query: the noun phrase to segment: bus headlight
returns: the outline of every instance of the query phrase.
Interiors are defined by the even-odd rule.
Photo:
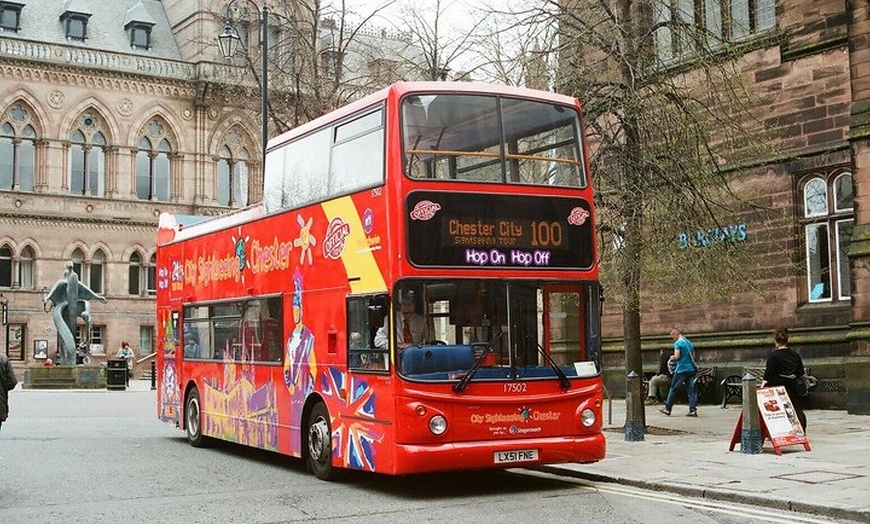
[[[429,421],[429,428],[431,432],[435,435],[442,435],[446,431],[447,427],[447,422],[445,418],[441,415],[434,415]]]
[[[594,425],[596,421],[596,416],[594,410],[587,408],[581,412],[580,417],[581,424],[586,427],[590,427]]]

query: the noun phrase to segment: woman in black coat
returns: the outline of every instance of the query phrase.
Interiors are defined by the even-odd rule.
[[[795,386],[796,381],[805,375],[804,365],[799,354],[788,346],[788,329],[781,325],[775,332],[775,349],[768,357],[761,387],[784,386],[794,407],[797,416],[805,432],[807,427],[807,420],[804,411],[806,407],[806,391],[798,392]]]

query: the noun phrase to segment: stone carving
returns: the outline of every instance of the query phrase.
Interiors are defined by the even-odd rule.
[[[90,335],[91,329],[90,300],[95,298],[103,303],[107,302],[106,298],[94,292],[87,286],[79,281],[78,276],[73,270],[73,262],[67,262],[63,277],[59,279],[48,293],[43,296],[44,302],[51,302],[52,306],[51,312],[60,340],[60,353],[57,364],[71,366],[76,365],[76,353],[75,332],[78,316],[85,321],[87,328],[86,333]]]
[[[130,116],[133,112],[134,108],[133,103],[130,99],[125,97],[118,100],[116,104],[116,108],[119,114],[123,116]]]
[[[53,90],[49,95],[48,99],[48,103],[52,108],[57,109],[61,108],[64,104],[65,96],[63,92],[59,90]]]

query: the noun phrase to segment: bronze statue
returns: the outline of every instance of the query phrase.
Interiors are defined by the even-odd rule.
[[[78,276],[73,270],[73,262],[67,262],[63,277],[57,281],[50,291],[44,297],[44,302],[51,302],[53,306],[51,313],[60,338],[61,346],[59,350],[60,355],[56,364],[72,366],[76,364],[76,354],[75,331],[78,317],[82,317],[87,327],[86,334],[90,337],[91,327],[90,300],[95,298],[103,303],[108,302],[105,297],[92,291],[89,287],[79,281]]]

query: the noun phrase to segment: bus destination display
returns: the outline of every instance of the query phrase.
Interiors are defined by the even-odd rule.
[[[464,193],[414,192],[407,199],[408,225],[408,250],[411,263],[418,266],[555,268],[589,269],[592,264],[592,227],[588,203],[582,199],[504,195],[488,195]]]

